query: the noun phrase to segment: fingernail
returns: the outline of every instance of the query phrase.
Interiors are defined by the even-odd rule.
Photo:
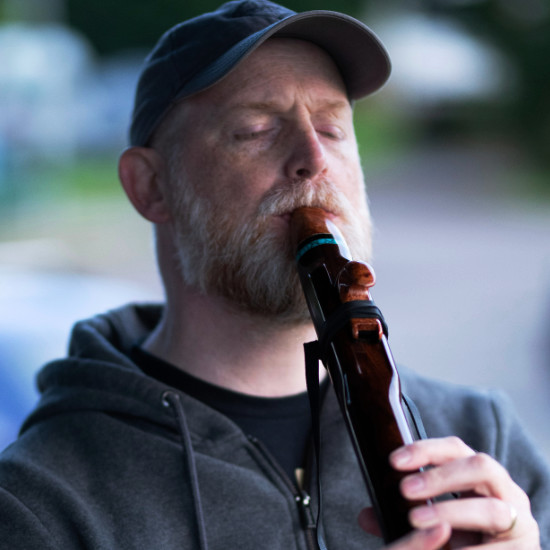
[[[433,507],[427,506],[415,508],[410,512],[410,520],[413,525],[420,528],[429,527],[439,523],[439,519]]]
[[[419,475],[412,475],[414,476],[409,476],[403,479],[402,483],[402,487],[403,491],[409,495],[413,495],[421,491],[425,487],[425,483],[423,478]]]
[[[410,462],[412,458],[412,453],[406,448],[400,448],[390,454],[391,461],[395,467],[404,466]]]

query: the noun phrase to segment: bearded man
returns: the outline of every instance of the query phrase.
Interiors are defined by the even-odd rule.
[[[317,548],[361,550],[383,546],[348,436],[332,392],[325,391],[321,420],[324,440],[321,476],[324,501],[318,539],[314,513],[319,501],[308,493],[317,474],[310,460],[310,421],[303,369],[303,343],[315,338],[294,265],[289,234],[290,215],[298,206],[318,206],[341,229],[355,257],[368,261],[371,247],[370,218],[352,121],[352,102],[378,89],[389,76],[389,64],[385,50],[368,27],[342,14],[318,11],[298,14],[265,0],[237,0],[168,30],[148,57],[137,90],[128,148],[121,156],[118,174],[134,208],[154,225],[158,262],[167,298],[162,306],[128,306],[75,325],[68,358],[47,365],[38,376],[43,399],[24,425],[19,440],[3,454],[0,464],[0,538],[8,548],[123,548],[280,550]],[[451,539],[454,547],[534,549],[549,541],[550,473],[498,396],[445,386],[404,370],[403,383],[420,410],[430,437],[397,450],[390,458],[393,467],[407,473],[400,490],[411,501],[454,492],[461,497],[411,509],[413,532],[390,546],[395,550],[438,549]]]

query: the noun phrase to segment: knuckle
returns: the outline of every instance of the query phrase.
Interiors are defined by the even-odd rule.
[[[486,472],[494,468],[496,463],[492,457],[485,453],[481,452],[475,454],[469,459],[471,466],[477,470],[482,472]]]
[[[454,436],[449,436],[445,438],[445,441],[448,446],[453,449],[458,453],[464,453],[469,451],[473,453],[473,452],[459,437],[452,435]]]
[[[518,507],[525,510],[530,514],[531,514],[531,504],[530,499],[526,492],[520,487],[516,485],[517,489],[517,495],[516,500],[517,498]]]
[[[531,502],[530,504],[530,499],[527,493],[524,489],[519,486],[517,486],[519,497],[518,497],[522,503],[527,505],[530,509]]]

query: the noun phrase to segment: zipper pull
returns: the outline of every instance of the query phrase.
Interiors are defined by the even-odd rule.
[[[311,498],[309,494],[302,490],[295,498],[299,509],[302,525],[304,529],[308,529],[314,530],[316,527],[316,525],[311,508]]]

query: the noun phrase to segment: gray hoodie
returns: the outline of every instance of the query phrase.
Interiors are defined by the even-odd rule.
[[[2,453],[0,460],[0,549],[182,550],[305,550],[314,548],[315,493],[310,502],[307,494],[315,484],[314,467],[307,473],[304,487],[298,490],[260,443],[246,434],[228,418],[200,402],[143,374],[129,358],[130,348],[149,333],[161,317],[161,306],[129,306],[75,325],[67,358],[46,365],[37,378],[42,399],[24,424],[19,439]],[[402,385],[419,409],[429,436],[457,435],[475,449],[492,455],[507,468],[514,479],[528,493],[541,530],[543,548],[550,547],[550,473],[500,395],[433,382],[401,368]],[[322,431],[323,529],[328,550],[366,550],[383,546],[380,539],[364,533],[357,525],[357,514],[370,503],[334,397],[328,392],[321,415]]]

